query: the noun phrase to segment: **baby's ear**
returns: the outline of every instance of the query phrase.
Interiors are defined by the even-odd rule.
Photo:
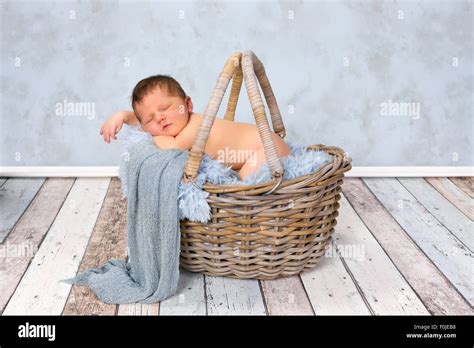
[[[187,96],[185,100],[187,108],[189,113],[191,113],[193,109],[193,104],[191,98],[192,97]]]

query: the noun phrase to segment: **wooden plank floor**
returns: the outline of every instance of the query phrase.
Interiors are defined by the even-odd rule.
[[[325,256],[313,270],[300,275],[271,281],[243,280],[206,276],[181,270],[177,294],[160,303],[145,305],[140,304],[114,305],[102,303],[88,287],[57,282],[93,267],[98,267],[111,258],[125,259],[127,255],[126,215],[128,203],[121,196],[120,180],[116,178],[0,178],[0,314],[5,315],[199,315],[327,315],[344,314],[367,315],[429,314],[434,315],[474,315],[474,261],[473,257],[474,237],[473,219],[474,177],[458,178],[345,178],[334,239]]]

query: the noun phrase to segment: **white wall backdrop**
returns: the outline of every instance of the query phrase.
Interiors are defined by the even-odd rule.
[[[119,143],[105,144],[99,134],[99,128],[104,119],[117,110],[130,109],[129,97],[136,81],[153,74],[168,74],[175,77],[194,101],[195,111],[203,113],[217,77],[231,52],[252,49],[263,62],[281,109],[287,129],[287,139],[308,144],[320,143],[341,146],[351,155],[354,166],[473,166],[473,1],[9,1],[1,0],[1,113],[0,166],[118,166],[122,148]],[[246,93],[243,89],[237,109],[237,121],[254,123]],[[62,112],[60,108],[65,103],[86,106],[83,111]],[[219,116],[223,116],[226,107],[222,104]]]

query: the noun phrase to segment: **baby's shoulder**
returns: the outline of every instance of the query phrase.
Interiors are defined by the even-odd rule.
[[[204,118],[204,117],[202,114],[192,113],[189,118],[188,122],[187,127],[194,129],[195,129],[199,128],[201,123]],[[228,121],[220,119],[217,116],[214,120],[213,125],[219,124],[223,122],[228,122]]]
[[[190,128],[198,128],[202,121],[203,117],[202,115],[196,113],[192,113],[189,117],[188,123],[186,126]]]
[[[235,131],[241,131],[245,130],[258,129],[255,125],[235,121],[227,120],[223,118],[217,116],[214,120],[212,129]],[[190,128],[195,129],[199,128],[204,116],[200,114],[193,113],[190,117],[188,124]]]

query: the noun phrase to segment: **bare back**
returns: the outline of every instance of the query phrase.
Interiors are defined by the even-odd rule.
[[[216,117],[212,126],[207,143],[205,147],[204,152],[214,159],[218,159],[222,155],[222,151],[229,153],[245,153],[253,150],[257,150],[263,147],[257,127],[250,124],[231,121]],[[192,113],[188,122],[179,135],[186,138],[186,144],[191,148],[199,130],[203,115],[195,113]],[[289,152],[288,146],[277,134],[273,133],[275,144],[279,153],[283,154]],[[244,156],[235,156],[235,159],[224,161],[234,169],[239,169],[245,162]]]

